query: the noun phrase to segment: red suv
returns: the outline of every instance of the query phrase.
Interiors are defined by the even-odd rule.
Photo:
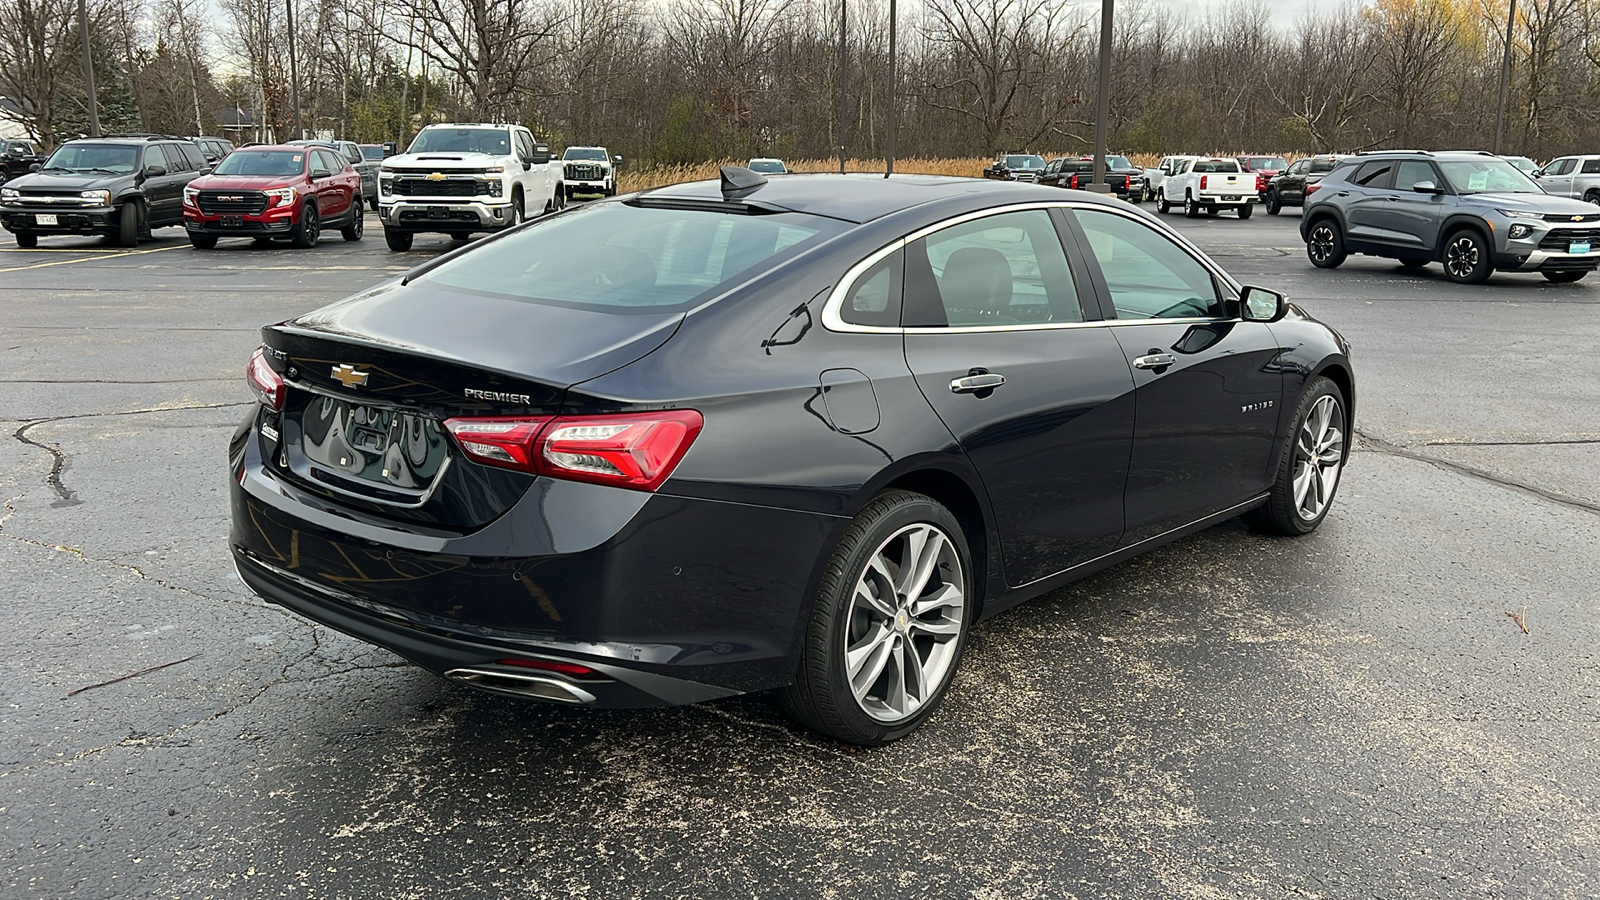
[[[1288,162],[1284,157],[1271,155],[1248,155],[1235,157],[1239,163],[1242,171],[1256,174],[1257,193],[1264,201],[1270,180],[1288,168]]]
[[[268,146],[238,149],[219,162],[211,174],[192,180],[184,190],[183,215],[189,238],[195,249],[212,249],[221,236],[252,236],[258,245],[287,236],[297,248],[315,247],[323,227],[337,227],[346,241],[358,241],[363,236],[364,224],[360,174],[337,152],[316,146]]]

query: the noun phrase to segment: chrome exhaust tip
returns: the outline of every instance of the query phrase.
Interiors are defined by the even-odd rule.
[[[586,704],[595,702],[595,696],[579,687],[561,680],[529,673],[486,668],[455,668],[444,673],[446,678],[480,689],[513,696],[573,704]]]

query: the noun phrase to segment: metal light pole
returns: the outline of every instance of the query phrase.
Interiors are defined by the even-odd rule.
[[[296,139],[303,139],[305,135],[302,128],[300,103],[298,96],[298,80],[297,59],[295,50],[296,36],[293,11],[294,0],[285,0],[288,37],[288,50],[290,66],[290,88],[294,127]]]
[[[888,115],[886,139],[886,178],[893,173],[896,125],[896,86],[897,64],[896,53],[897,21],[896,0],[890,0],[889,11],[889,58]]]
[[[1509,9],[1503,59],[1500,77],[1495,131],[1492,152],[1497,155],[1501,152],[1504,118],[1508,90],[1516,7],[1516,0],[1511,0]]]
[[[1108,130],[1111,50],[1114,0],[1102,0],[1102,15],[1099,60],[1099,75],[1093,173],[1090,190],[1108,194],[1110,190],[1106,177],[1106,161]]]
[[[101,137],[101,129],[98,114],[97,97],[92,60],[90,36],[86,7],[86,0],[78,0],[78,14],[82,51],[82,61],[86,86],[87,106],[89,117],[90,137]]]
[[[847,0],[840,0],[839,56],[838,61],[837,136],[839,155],[839,174],[845,174],[846,162],[845,124],[846,118],[847,28]]]

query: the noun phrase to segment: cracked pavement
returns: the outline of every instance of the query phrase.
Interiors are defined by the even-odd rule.
[[[0,428],[0,578],[5,694],[0,730],[0,897],[859,897],[866,896],[1283,898],[1592,897],[1600,872],[1600,468],[1600,383],[1581,365],[1600,336],[1600,282],[1557,287],[1520,275],[1468,289],[1362,257],[1329,274],[1306,264],[1291,215],[1254,220],[1170,218],[1244,281],[1284,290],[1355,343],[1360,441],[1329,521],[1305,540],[1265,539],[1229,522],[1027,604],[977,628],[948,702],[922,732],[879,751],[837,745],[795,730],[760,696],[671,710],[595,711],[533,705],[452,686],[388,654],[254,599],[235,579],[227,555],[225,442],[250,402],[241,374],[259,326],[330,302],[449,247],[421,238],[412,254],[389,254],[378,240],[259,252],[238,241],[196,254],[169,228],[137,255],[114,257],[95,240],[54,239],[32,252],[0,239]]]

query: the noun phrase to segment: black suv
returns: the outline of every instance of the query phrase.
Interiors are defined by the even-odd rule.
[[[1335,169],[1345,156],[1334,154],[1324,154],[1298,160],[1270,181],[1263,199],[1268,215],[1278,215],[1284,206],[1303,206],[1314,193],[1323,177]]]
[[[1553,283],[1577,282],[1600,263],[1600,208],[1580,200],[1549,195],[1511,162],[1483,151],[1392,151],[1359,155],[1346,161],[1322,180],[1320,189],[1307,204],[1300,228],[1310,259],[1318,268],[1337,268],[1351,252],[1395,259],[1410,269],[1438,261],[1451,282],[1474,284],[1487,280],[1493,271],[1537,272]]]
[[[0,140],[0,183],[28,172],[36,165],[44,163],[44,157],[37,154],[32,144],[25,140]]]
[[[157,135],[116,136],[80,139],[63,143],[37,171],[8,182],[0,190],[0,226],[13,233],[20,248],[35,247],[40,235],[103,235],[115,237],[120,245],[132,247],[153,228],[183,224],[183,189],[192,180],[211,171],[199,147],[184,138]]]

